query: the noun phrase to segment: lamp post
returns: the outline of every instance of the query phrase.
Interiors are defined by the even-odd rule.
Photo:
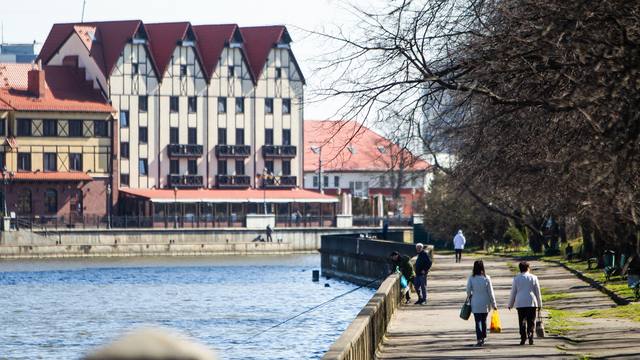
[[[15,173],[7,171],[6,167],[4,167],[2,171],[2,175],[4,188],[3,201],[3,216],[5,217],[9,216],[7,214],[7,192],[6,188],[7,184],[11,184],[14,174]]]
[[[332,140],[323,143],[323,141],[316,141],[310,140],[309,143],[315,143],[317,146],[319,158],[317,175],[318,173],[318,185],[319,193],[323,193],[322,184],[322,160],[321,155],[322,151],[322,147],[327,144],[332,143]]]
[[[177,199],[178,189],[176,186],[174,189],[174,229],[177,229],[178,227],[178,223],[177,206]]]
[[[111,223],[110,208],[111,190],[111,188],[109,184],[107,187],[107,228],[110,229],[111,229]]]
[[[262,179],[263,195],[263,207],[265,216],[267,214],[266,195],[266,185],[267,185],[266,181],[267,179],[271,179],[273,178],[273,174],[268,173],[267,167],[266,169],[265,167],[261,175]],[[260,174],[257,175],[260,176]]]
[[[411,214],[413,217],[414,209],[414,196],[416,192],[416,189],[414,188],[412,188],[411,193],[412,198],[411,207]]]

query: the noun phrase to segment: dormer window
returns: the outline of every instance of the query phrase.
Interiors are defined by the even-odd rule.
[[[242,43],[236,42],[230,42],[229,45],[230,48],[242,48]]]
[[[290,49],[290,45],[288,44],[283,43],[279,43],[278,45],[277,43],[277,48],[282,49]]]
[[[132,43],[135,44],[146,44],[147,35],[142,26],[140,27],[139,27],[134,37],[133,36]]]
[[[90,39],[94,42],[97,42],[98,40],[94,32],[92,31],[87,31],[87,34]]]
[[[183,40],[182,42],[182,46],[189,47],[191,47],[195,45],[194,41]]]
[[[196,40],[191,28],[189,26],[189,28],[182,41],[182,46],[189,47],[191,47],[195,45],[195,40]]]

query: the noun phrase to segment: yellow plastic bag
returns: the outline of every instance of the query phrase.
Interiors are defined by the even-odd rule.
[[[490,329],[490,333],[500,333],[502,330],[500,321],[497,310],[494,310],[491,318]]]

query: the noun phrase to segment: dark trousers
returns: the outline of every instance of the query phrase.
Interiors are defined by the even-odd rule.
[[[461,260],[462,253],[462,249],[455,249],[456,261],[456,262],[460,262]]]
[[[522,308],[517,308],[519,321],[520,334],[523,341],[530,337],[533,337],[535,322],[536,313],[537,307],[524,307]]]
[[[487,319],[488,313],[474,313],[476,336],[478,341],[480,341],[486,338],[487,332]]]
[[[427,282],[427,276],[426,274],[424,275],[419,275],[421,276],[416,275],[414,279],[414,284],[415,290],[418,296],[418,299],[426,301],[427,297],[427,292],[426,288]]]

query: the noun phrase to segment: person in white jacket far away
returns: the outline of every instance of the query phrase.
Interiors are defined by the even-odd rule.
[[[459,230],[457,234],[455,236],[453,240],[454,247],[456,255],[456,263],[461,262],[462,251],[466,242],[466,239],[463,234],[462,230]]]

